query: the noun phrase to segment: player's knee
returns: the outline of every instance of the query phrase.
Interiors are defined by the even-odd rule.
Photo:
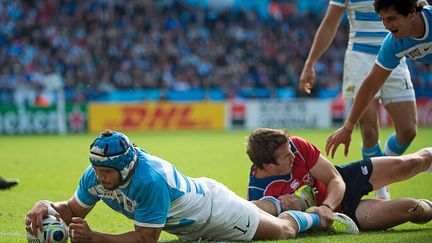
[[[400,156],[393,158],[392,168],[394,169],[393,174],[392,172],[390,176],[394,176],[396,178],[402,177],[407,179],[417,174],[421,171],[424,170],[425,165],[425,161],[428,161],[429,157],[428,158],[428,153],[426,153],[421,150],[415,153],[401,156]]]
[[[407,127],[403,129],[397,129],[397,131],[396,132],[398,137],[400,137],[401,142],[405,143],[403,144],[408,144],[412,142],[416,136],[417,132],[416,126],[415,125],[413,126]]]
[[[289,225],[290,224],[281,220],[281,224],[271,226],[271,230],[268,230],[261,235],[255,235],[254,239],[257,240],[279,240],[295,238],[296,234],[295,229]]]
[[[296,227],[296,222],[290,218],[284,216],[276,218],[267,214],[263,214],[262,218],[260,219],[260,223],[253,239],[256,240],[275,240],[290,239],[295,237],[297,228]]]
[[[378,134],[379,134],[378,130],[379,129],[372,126],[367,125],[363,125],[362,127],[361,125],[361,132],[363,144],[375,145],[378,141]]]
[[[277,234],[278,234],[277,239],[288,239],[295,238],[296,234],[297,234],[297,230],[296,226],[297,224],[291,217],[286,214],[283,214],[278,217],[281,223],[278,225]]]
[[[296,234],[296,230],[294,228],[287,224],[284,224],[281,228],[281,235],[280,239],[290,239],[295,238]]]

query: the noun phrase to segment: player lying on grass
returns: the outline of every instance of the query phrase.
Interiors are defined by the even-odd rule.
[[[299,137],[290,137],[286,130],[280,130],[261,128],[252,132],[247,141],[247,153],[253,164],[250,175],[248,199],[253,200],[266,199],[275,204],[265,210],[275,215],[282,211],[289,209],[300,209],[296,199],[291,194],[304,185],[308,185],[317,191],[316,198],[317,207],[312,207],[309,212],[315,212],[322,218],[335,212],[342,212],[353,219],[360,230],[378,230],[387,229],[409,221],[415,223],[426,223],[432,219],[432,202],[425,199],[418,199],[406,198],[390,200],[370,199],[362,199],[363,196],[376,189],[390,184],[408,179],[422,172],[432,171],[432,148],[423,149],[415,153],[402,156],[371,158],[343,165],[335,166],[321,154],[319,148]]]
[[[71,242],[157,242],[162,230],[178,236],[181,240],[246,240],[268,240],[293,238],[299,233],[310,228],[331,227],[339,232],[356,233],[358,229],[354,222],[345,215],[330,213],[321,218],[317,214],[291,210],[286,211],[276,217],[265,212],[252,203],[236,195],[225,186],[211,179],[205,178],[190,178],[182,174],[171,164],[133,145],[126,136],[121,133],[106,130],[90,146],[90,165],[80,179],[77,191],[67,202],[56,202],[40,201],[28,212],[26,219],[26,230],[35,236],[42,227],[42,218],[48,214],[60,217],[68,224]],[[117,234],[110,234],[93,231],[84,219],[100,199],[114,210],[123,214],[134,221],[134,231]],[[263,206],[273,205],[270,201],[261,202]]]

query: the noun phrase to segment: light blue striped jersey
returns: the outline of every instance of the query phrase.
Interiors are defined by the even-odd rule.
[[[87,208],[91,207],[101,200],[114,210],[123,214],[134,221],[136,225],[144,227],[164,227],[165,231],[178,235],[190,233],[204,225],[207,221],[210,215],[211,207],[211,197],[205,184],[198,179],[190,178],[183,175],[171,164],[166,161],[151,155],[140,149],[137,149],[138,157],[138,162],[131,178],[126,184],[114,190],[105,190],[101,184],[97,180],[96,175],[92,167],[88,167],[82,176],[75,197],[80,205]]]
[[[387,35],[377,57],[376,63],[385,69],[390,70],[396,68],[399,63],[400,59],[405,56],[411,59],[422,63],[431,64],[432,62],[432,36],[430,32],[430,26],[432,26],[432,6],[425,6],[421,12],[425,23],[425,35],[421,38],[417,38],[405,37],[399,40],[391,34]]]
[[[345,8],[348,18],[350,26],[349,31],[349,36],[348,49],[364,53],[377,54],[385,37],[389,32],[385,29],[380,18],[374,10],[373,3],[375,1],[367,0],[330,0],[330,4]]]

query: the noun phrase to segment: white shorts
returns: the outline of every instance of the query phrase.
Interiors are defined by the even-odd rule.
[[[259,214],[259,210],[256,205],[238,196],[222,184],[214,180],[207,178],[200,178],[200,180],[206,184],[212,196],[212,207],[210,217],[205,226],[191,234],[178,236],[182,240],[192,241],[201,240],[211,240],[248,241],[252,240],[257,230],[260,218]]]
[[[362,83],[371,70],[375,63],[376,55],[368,54],[350,50],[347,49],[345,55],[343,82],[343,97],[349,99],[354,99]],[[405,59],[402,59],[400,64],[395,68],[376,95],[375,98],[380,98],[382,103],[385,105],[390,103],[406,101],[415,101],[415,95],[413,85],[411,81],[410,74]]]

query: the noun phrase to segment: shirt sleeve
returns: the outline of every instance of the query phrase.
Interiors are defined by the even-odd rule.
[[[156,175],[153,181],[140,186],[141,192],[139,193],[138,204],[135,213],[134,217],[135,221],[135,225],[143,227],[163,227],[167,221],[168,213],[170,206],[170,192],[168,186],[163,178]]]
[[[333,5],[337,6],[346,8],[344,7],[346,7],[346,0],[330,0],[329,3],[329,5]]]
[[[305,163],[308,169],[310,169],[314,167],[318,160],[320,154],[320,150],[316,146],[304,139],[299,137],[292,137],[290,138],[295,147],[297,151],[293,152],[296,157],[299,156]]]
[[[398,66],[402,57],[398,57],[396,54],[395,50],[395,46],[396,44],[394,38],[391,33],[389,33],[384,40],[384,41],[381,47],[377,56],[376,63],[378,65],[384,69],[391,71],[392,70]]]
[[[89,208],[93,206],[99,201],[99,197],[97,197],[96,193],[91,193],[90,191],[95,189],[95,187],[97,184],[96,176],[95,176],[93,168],[90,165],[83,174],[80,180],[79,185],[75,194],[75,198],[80,205],[86,208]]]
[[[249,186],[248,191],[248,199],[249,201],[258,200],[263,197],[263,193],[264,191],[263,189],[251,186]]]
[[[262,185],[262,184],[258,182],[263,180],[258,180],[254,177],[253,173],[254,167],[252,166],[250,175],[249,179],[249,183],[247,197],[249,201],[254,200],[258,200],[264,196],[264,193],[266,185]]]

